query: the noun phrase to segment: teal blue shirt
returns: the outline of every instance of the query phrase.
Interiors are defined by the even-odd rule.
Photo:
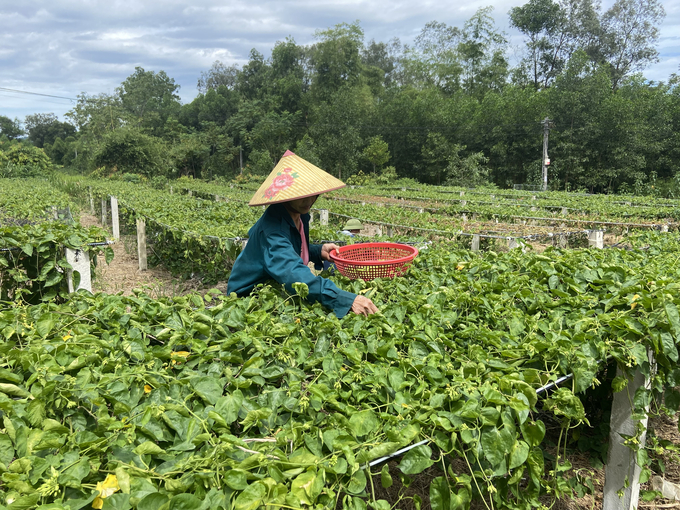
[[[256,285],[272,279],[285,286],[289,293],[294,293],[291,284],[298,282],[305,283],[309,289],[308,300],[319,302],[326,307],[333,310],[338,318],[345,316],[350,309],[357,295],[340,289],[330,280],[317,276],[304,264],[300,255],[302,246],[300,233],[289,213],[282,204],[275,204],[268,207],[262,216],[250,230],[247,244],[235,261],[228,283],[227,293],[235,292],[239,296],[247,295]],[[300,216],[308,246],[310,259],[318,270],[322,269],[321,245],[309,244],[309,213]]]

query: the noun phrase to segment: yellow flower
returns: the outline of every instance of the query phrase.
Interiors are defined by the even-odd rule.
[[[638,303],[634,302],[631,305],[631,310],[632,310],[636,307]]]
[[[181,357],[185,359],[188,357],[189,357],[190,353],[186,351],[175,351],[177,352],[172,352],[172,356],[174,356]]]
[[[74,337],[73,336],[69,334],[66,335],[62,337],[64,342],[65,342],[70,339]]]
[[[96,490],[100,493],[94,500],[92,504],[92,508],[97,509],[101,509],[103,506],[103,499],[107,498],[116,492],[120,490],[120,489],[116,475],[108,474],[106,478],[103,482],[98,482],[96,486]]]
[[[146,394],[150,393],[153,389],[150,385],[146,384],[144,386],[144,391]]]

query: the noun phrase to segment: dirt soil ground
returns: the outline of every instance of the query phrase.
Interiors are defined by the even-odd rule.
[[[114,258],[108,266],[101,255],[97,262],[96,276],[93,282],[93,291],[100,291],[112,294],[121,293],[125,295],[130,295],[134,289],[142,289],[149,295],[155,298],[182,295],[192,292],[216,288],[226,293],[226,282],[220,282],[216,285],[205,286],[198,280],[184,280],[174,277],[166,270],[160,267],[150,268],[145,271],[139,271],[138,260],[135,248],[130,241],[124,238],[113,244]],[[86,214],[81,214],[80,221],[83,226],[101,226],[101,223],[97,217]]]
[[[141,289],[153,297],[169,297],[216,288],[226,292],[226,281],[205,288],[199,281],[191,280],[183,281],[170,275],[168,271],[161,268],[151,268],[146,271],[139,271],[137,256],[134,249],[126,248],[126,241],[122,240],[113,245],[114,258],[109,266],[102,259],[98,260],[97,271],[93,290],[128,295],[135,289]],[[569,458],[574,470],[583,473],[590,472],[595,490],[595,494],[579,498],[564,499],[555,503],[552,510],[597,510],[602,508],[602,492],[604,485],[604,469],[596,469],[592,467],[590,460],[586,454],[572,453]],[[438,468],[434,467],[417,477],[403,494],[407,497],[399,503],[398,508],[409,510],[417,508],[412,498],[417,494],[422,500],[421,510],[429,510],[429,483],[434,477],[443,475]],[[661,416],[650,419],[649,429],[658,439],[668,441],[680,449],[680,434],[678,430],[678,417],[671,418]],[[374,478],[376,497],[385,499],[394,504],[399,498],[400,489],[403,489],[398,476],[398,461],[390,461],[390,470],[396,483],[389,489],[382,489],[379,475]],[[673,483],[680,485],[680,464],[674,461],[669,454],[657,456],[665,463],[665,473],[654,473]],[[658,499],[648,503],[640,503],[639,508],[680,509],[680,501]],[[101,225],[99,219],[91,215],[83,214],[80,219],[82,226]],[[481,510],[485,508],[482,502],[473,503],[473,510]],[[611,236],[605,244],[612,244],[620,240],[618,236]],[[651,490],[651,482],[642,485],[642,489]],[[466,471],[465,466],[457,466],[462,472]],[[546,501],[549,507],[552,502]],[[361,232],[372,234],[376,232]]]

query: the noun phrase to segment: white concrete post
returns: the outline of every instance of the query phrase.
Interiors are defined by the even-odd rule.
[[[532,206],[530,210],[533,212],[537,211],[537,207],[533,206]]]
[[[106,199],[102,197],[101,201],[101,205],[102,219],[101,224],[102,222],[102,226],[106,226],[107,222],[107,210]]]
[[[533,194],[531,199],[533,200],[536,200],[536,196],[534,195]]]
[[[248,239],[243,239],[242,238],[241,243],[242,250],[246,248],[248,241]]]
[[[310,211],[309,213],[310,217],[309,222],[310,226],[312,224],[314,219],[314,215],[313,211]]]
[[[382,236],[383,234],[383,232],[382,225],[377,225],[377,229],[376,234],[378,236]]]
[[[588,241],[589,247],[595,247],[593,248],[603,249],[604,245],[603,236],[604,232],[600,230],[591,230],[588,235]]]
[[[562,234],[560,235],[558,235],[558,246],[561,248],[566,248],[568,244],[568,240],[566,235]]]
[[[139,266],[139,270],[144,271],[148,269],[147,260],[146,231],[145,233],[145,220],[142,218],[137,218],[136,224],[137,228],[138,259]]]
[[[423,212],[424,214],[424,208],[418,208],[418,213],[422,214]]]
[[[627,386],[621,391],[614,394],[611,414],[609,440],[609,447],[605,472],[605,480],[603,510],[634,510],[638,505],[640,485],[639,480],[641,468],[636,461],[636,452],[624,444],[625,440],[624,436],[636,436],[636,423],[633,419],[631,405],[635,393],[640,387],[650,388],[650,383],[638,368],[628,380]],[[643,448],[645,443],[648,417],[640,421],[645,430],[640,438],[639,448]],[[617,376],[625,377],[622,371],[617,368]],[[618,497],[621,492],[623,497]]]
[[[472,236],[471,250],[474,251],[479,251],[480,249],[480,235],[476,234]]]
[[[463,191],[461,191],[460,194],[461,197],[464,196],[465,192]]]
[[[118,208],[118,201],[116,197],[112,196],[110,197],[111,203],[112,227],[113,236],[115,240],[121,239],[120,238],[119,213]]]
[[[561,214],[563,215],[567,215],[568,213],[568,209],[566,207],[562,207],[561,210]]]
[[[58,210],[56,206],[51,206],[51,212],[53,219],[57,220],[58,218]]]
[[[90,206],[91,215],[93,215],[94,217],[95,212],[93,195],[92,194],[92,187],[88,187],[88,195]]]
[[[662,225],[661,226],[661,232],[668,232],[669,230],[669,226],[666,224]]]
[[[325,209],[321,209],[319,212],[320,216],[320,223],[323,227],[328,225],[329,211]]]
[[[170,186],[170,191],[169,189],[170,194],[173,194],[173,186]]]
[[[460,202],[461,206],[465,206],[467,205],[467,201],[465,200],[461,200]]]
[[[467,216],[464,212],[462,215],[462,219],[463,223],[467,223],[468,219],[467,221]]]
[[[65,248],[65,254],[67,262],[72,266],[72,269],[67,270],[67,280],[69,294],[81,289],[83,289],[92,292],[92,286],[91,279],[89,254],[85,251],[81,249],[77,249]],[[74,288],[74,283],[73,276],[74,272],[78,272],[80,276],[80,280],[78,286]]]
[[[191,196],[189,197],[193,196],[193,192],[192,190],[188,190],[188,196]]]
[[[392,237],[394,233],[393,228],[390,226],[388,226],[387,229],[387,235],[388,237]]]
[[[524,248],[523,243],[522,243],[516,238],[511,238],[511,237],[507,239],[508,250],[512,250],[517,248],[521,248],[524,253]]]

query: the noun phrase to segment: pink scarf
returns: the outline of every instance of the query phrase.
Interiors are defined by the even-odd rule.
[[[304,227],[302,222],[300,219],[299,230],[300,234],[302,243],[301,253],[301,257],[304,264],[307,265],[309,264],[309,251],[307,242],[304,231]]]

